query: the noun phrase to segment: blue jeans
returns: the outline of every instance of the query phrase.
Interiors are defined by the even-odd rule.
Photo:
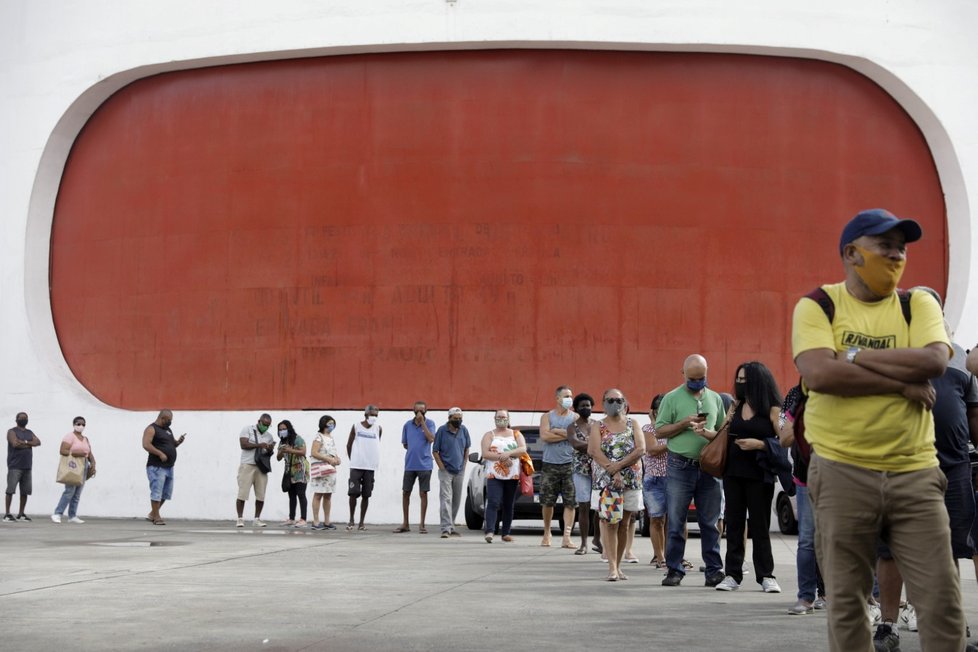
[[[151,502],[159,502],[171,499],[174,477],[173,467],[146,466],[146,470],[150,488],[150,498]]]
[[[798,599],[812,603],[816,598],[817,584],[817,571],[814,536],[815,532],[814,516],[807,486],[796,485],[796,498],[798,517],[798,545],[796,563],[797,569]]]
[[[68,511],[68,518],[74,518],[77,514],[77,509],[84,485],[84,481],[81,485],[75,486],[66,486],[60,499],[54,511],[58,515],[63,515],[67,507]],[[86,459],[84,477],[87,479],[89,463]]]
[[[695,503],[698,523],[700,530],[702,556],[705,563],[707,577],[722,571],[717,523],[720,514],[721,488],[719,480],[700,470],[698,463],[681,456],[669,452],[667,467],[668,530],[666,548],[666,561],[670,573],[685,574],[682,564],[686,541],[684,533],[690,501]]]
[[[487,503],[485,511],[484,528],[484,534],[493,534],[498,520],[502,520],[501,535],[509,535],[511,531],[511,525],[513,520],[515,501],[517,497],[519,480],[500,480],[491,477],[486,483]]]

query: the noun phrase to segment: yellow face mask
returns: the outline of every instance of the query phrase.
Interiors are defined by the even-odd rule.
[[[863,266],[854,266],[855,271],[870,290],[878,296],[885,297],[893,293],[898,285],[904,271],[906,260],[896,261],[867,250],[857,245],[853,245],[858,252],[863,256],[864,262]]]

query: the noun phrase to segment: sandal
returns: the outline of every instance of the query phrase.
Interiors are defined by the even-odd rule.
[[[617,574],[609,574],[606,579],[606,581],[611,582],[617,582],[619,578]]]
[[[364,525],[361,525],[357,527],[358,531],[366,531],[367,529],[368,528]]]
[[[621,580],[628,580],[629,578],[626,574],[620,571],[618,571],[618,579]]]
[[[393,533],[406,533],[410,532],[410,528],[408,528],[399,527],[395,529],[394,528]]]
[[[682,567],[687,570],[691,570],[693,568],[693,564],[684,558],[682,561]]]
[[[160,526],[166,525],[166,524],[162,519],[158,519],[158,520],[151,521],[153,525]]]
[[[355,527],[353,523],[349,523],[346,527],[347,532],[348,531],[352,531],[354,528]]]
[[[583,546],[578,547],[574,554],[577,555],[583,555],[587,554],[588,550],[586,545],[581,545]]]
[[[426,528],[422,527],[420,527],[418,531],[419,534],[427,534],[428,532],[428,530]]]

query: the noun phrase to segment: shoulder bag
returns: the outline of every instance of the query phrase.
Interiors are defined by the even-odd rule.
[[[255,464],[261,473],[268,474],[271,470],[271,462],[272,452],[260,447],[255,449]],[[256,439],[256,444],[261,444],[259,436],[256,429],[255,433]]]
[[[699,465],[702,470],[712,476],[718,478],[722,477],[726,466],[729,440],[728,429],[730,421],[728,419],[721,427],[712,441],[711,441],[702,449],[700,454]]]
[[[336,469],[334,465],[319,459],[314,458],[310,466],[310,479],[319,479],[336,473]],[[325,442],[320,434],[317,438],[320,443],[320,452],[325,445]]]

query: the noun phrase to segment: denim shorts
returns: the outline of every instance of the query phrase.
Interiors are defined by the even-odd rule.
[[[150,488],[150,499],[154,502],[171,499],[174,477],[173,467],[147,466],[146,470]]]
[[[650,518],[661,518],[667,515],[667,478],[664,476],[653,476],[643,479],[643,495],[646,512]]]
[[[573,482],[575,490],[576,498],[577,503],[589,503],[591,499],[592,479],[590,475],[575,473],[573,475]]]

